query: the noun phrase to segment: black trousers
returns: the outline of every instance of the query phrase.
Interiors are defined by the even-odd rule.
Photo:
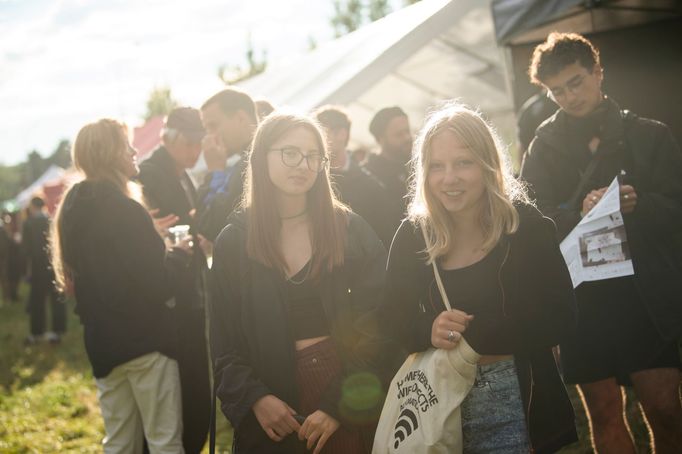
[[[189,309],[183,308],[178,310],[177,327],[179,344],[178,359],[182,394],[183,416],[183,444],[186,454],[199,453],[206,442],[208,433],[211,407],[211,392],[209,378],[209,365],[205,329],[204,309],[197,308]]]
[[[53,284],[51,276],[44,277],[40,276],[32,276],[30,284],[30,292],[27,310],[30,317],[30,333],[35,336],[43,335],[46,331],[46,310],[47,302],[48,298],[50,302],[51,322],[51,330],[57,333],[64,333],[66,330],[66,304],[59,296]]]

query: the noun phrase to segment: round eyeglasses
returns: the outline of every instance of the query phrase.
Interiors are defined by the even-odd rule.
[[[280,149],[271,149],[270,152],[280,152],[281,160],[284,165],[291,168],[298,167],[305,158],[308,170],[319,173],[324,170],[328,162],[328,158],[317,151],[314,151],[308,154],[304,154],[298,147],[284,147]]]

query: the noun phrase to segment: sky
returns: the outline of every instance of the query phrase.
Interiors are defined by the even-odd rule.
[[[167,86],[171,88],[173,97],[183,105],[200,106],[203,101],[224,86],[217,75],[220,65],[244,65],[247,37],[250,33],[258,56],[265,49],[270,62],[308,50],[310,36],[319,43],[333,38],[333,30],[328,20],[334,11],[331,0],[72,0],[0,0],[0,164],[10,165],[23,161],[31,150],[36,149],[44,156],[50,155],[62,138],[72,140],[82,125],[103,117],[117,118],[133,126],[141,125],[148,96],[154,87]]]

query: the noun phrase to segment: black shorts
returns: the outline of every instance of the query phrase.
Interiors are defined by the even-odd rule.
[[[659,368],[682,368],[677,340],[673,341],[665,340],[661,338],[636,290],[632,277],[625,277],[600,281],[583,283],[576,290],[579,313],[577,329],[572,337],[560,345],[561,361],[565,382],[575,384],[591,383],[613,377],[622,385],[631,385],[630,374],[638,371]]]

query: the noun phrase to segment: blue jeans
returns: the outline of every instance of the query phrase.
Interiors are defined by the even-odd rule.
[[[490,364],[477,366],[476,379],[471,391],[461,405],[462,416],[463,448],[464,454],[487,453],[526,453],[530,451],[525,417],[519,385],[513,360],[504,360]]]

